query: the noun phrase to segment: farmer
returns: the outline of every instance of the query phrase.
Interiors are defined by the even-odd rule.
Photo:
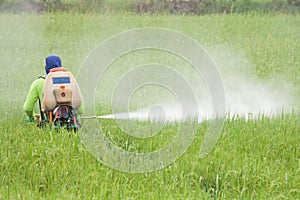
[[[24,112],[25,112],[28,118],[26,121],[28,122],[32,122],[34,121],[34,117],[33,112],[35,104],[39,101],[39,104],[41,104],[42,97],[42,93],[45,79],[46,76],[50,71],[53,68],[61,67],[62,66],[62,62],[60,57],[57,55],[50,55],[46,57],[45,62],[46,60],[46,64],[45,68],[46,74],[40,77],[34,81],[31,85],[25,101],[23,107]]]

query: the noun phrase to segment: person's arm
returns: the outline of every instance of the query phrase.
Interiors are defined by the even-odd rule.
[[[27,116],[31,119],[33,118],[33,113],[34,107],[39,97],[40,99],[41,97],[43,84],[43,80],[41,79],[36,79],[31,85],[27,96],[23,106],[23,109]]]

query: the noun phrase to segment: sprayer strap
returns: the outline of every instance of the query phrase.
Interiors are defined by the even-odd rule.
[[[38,79],[41,78],[45,79],[46,77],[45,76],[47,75],[41,75],[43,76],[39,76]]]
[[[45,117],[42,111],[41,102],[40,98],[38,98],[39,103],[40,113],[42,121],[45,120]],[[45,76],[47,75],[42,75],[44,76],[39,76],[38,79],[41,78],[45,79]]]
[[[40,111],[41,119],[43,122],[45,119],[44,115],[42,111],[41,102],[40,98],[38,98]]]

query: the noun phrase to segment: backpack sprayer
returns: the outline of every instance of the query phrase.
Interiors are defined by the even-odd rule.
[[[41,115],[39,124],[40,128],[46,124],[50,124],[50,127],[54,126],[55,129],[62,128],[67,128],[68,130],[72,130],[77,131],[80,126],[77,117],[77,110],[81,105],[82,99],[78,85],[73,75],[64,68],[60,67],[51,69],[45,80],[43,91],[43,97],[42,102],[40,102]]]
[[[110,118],[128,119],[129,115],[133,115],[133,117],[138,113],[123,113],[113,114],[98,116],[87,116],[77,117],[77,111],[82,103],[82,99],[79,87],[74,77],[71,72],[68,71],[64,68],[60,67],[51,69],[45,79],[43,91],[43,97],[41,102],[39,99],[40,112],[39,125],[37,126],[42,127],[47,124],[56,129],[65,128],[68,130],[72,130],[77,131],[81,124],[78,122],[78,118],[85,119],[106,119]],[[146,114],[139,114],[139,118],[141,116],[146,119],[148,115],[144,116]]]

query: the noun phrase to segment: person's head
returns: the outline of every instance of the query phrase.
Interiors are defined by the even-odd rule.
[[[46,57],[46,64],[45,69],[47,75],[53,67],[54,68],[61,67],[62,65],[62,63],[61,58],[57,55],[50,55]]]

